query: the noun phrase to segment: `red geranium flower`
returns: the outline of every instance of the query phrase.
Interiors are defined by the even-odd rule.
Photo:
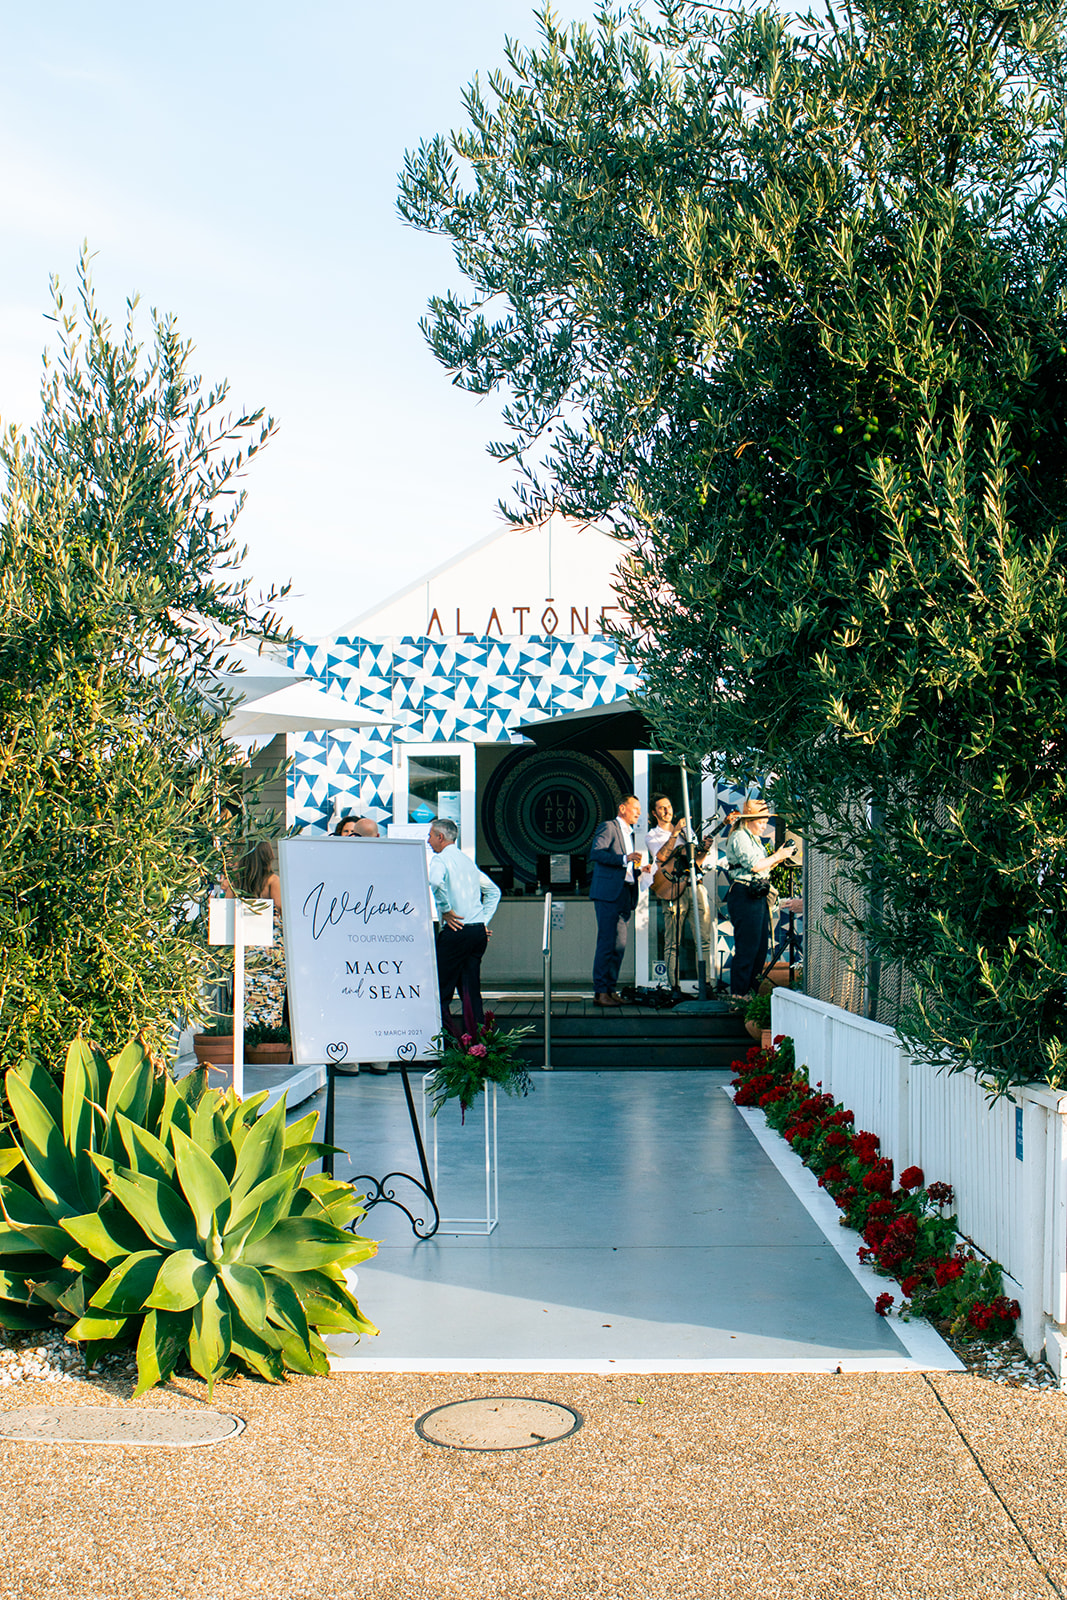
[[[902,1292],[906,1298],[911,1298],[915,1291],[922,1282],[923,1276],[922,1272],[914,1272],[907,1275],[902,1279],[901,1284]]]
[[[951,1204],[954,1196],[952,1185],[941,1182],[936,1182],[928,1186],[926,1193],[931,1202],[940,1206],[945,1206]]]
[[[885,1292],[879,1295],[875,1303],[875,1309],[878,1314],[883,1317],[888,1316],[890,1309],[894,1302],[894,1297],[891,1293]]]
[[[949,1283],[962,1276],[964,1268],[963,1262],[958,1257],[954,1257],[933,1263],[933,1271],[938,1287],[944,1287]]]
[[[918,1166],[911,1166],[901,1173],[899,1181],[901,1188],[909,1190],[921,1187],[924,1181],[924,1174]]]

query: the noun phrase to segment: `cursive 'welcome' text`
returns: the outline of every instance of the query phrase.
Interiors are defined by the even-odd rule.
[[[375,899],[374,885],[370,885],[362,898],[353,898],[346,890],[326,901],[324,882],[310,890],[302,908],[304,916],[311,918],[313,939],[317,940],[328,928],[339,924],[345,916],[350,916],[368,926],[377,917],[395,914],[411,916],[416,908],[410,903]]]

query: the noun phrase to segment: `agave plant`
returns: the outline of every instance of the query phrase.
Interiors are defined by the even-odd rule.
[[[82,1344],[89,1367],[105,1352],[136,1343],[139,1394],[167,1379],[184,1356],[212,1390],[215,1382],[240,1368],[277,1382],[289,1371],[324,1373],[329,1369],[324,1334],[375,1332],[346,1286],[344,1272],[377,1249],[347,1230],[363,1212],[349,1185],[305,1171],[323,1150],[313,1139],[315,1112],[286,1128],[284,1100],[260,1116],[265,1094],[240,1102],[232,1092],[205,1089],[202,1073],[177,1082],[157,1077],[141,1044],[133,1043],[111,1062],[80,1040],[68,1052],[61,1092],[46,1069],[28,1061],[7,1073],[5,1083],[15,1122],[12,1147],[0,1153],[0,1326],[22,1330],[68,1322],[67,1338]]]

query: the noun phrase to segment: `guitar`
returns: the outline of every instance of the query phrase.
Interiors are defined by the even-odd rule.
[[[657,852],[654,863],[656,870],[651,884],[653,895],[670,905],[678,902],[689,885],[689,847],[686,841],[677,839],[685,824],[684,816],[674,824],[670,836]],[[696,854],[696,867],[701,868],[718,833],[731,826],[740,814],[733,811],[703,840]]]

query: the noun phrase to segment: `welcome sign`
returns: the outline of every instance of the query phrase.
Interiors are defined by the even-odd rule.
[[[441,1027],[432,915],[423,841],[330,838],[281,840],[278,847],[293,1059],[300,1065],[394,1059],[409,1064],[432,1054],[431,1038]]]

